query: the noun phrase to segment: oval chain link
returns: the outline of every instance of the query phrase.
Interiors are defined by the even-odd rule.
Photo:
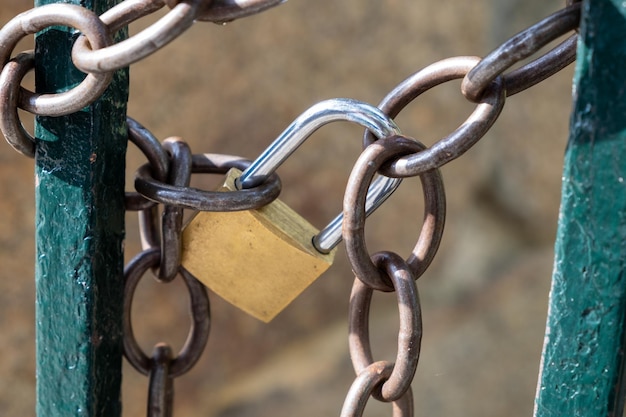
[[[150,361],[149,385],[148,394],[148,404],[147,417],[172,417],[173,413],[173,379],[171,376],[171,367],[173,360],[171,347],[167,344],[159,343],[154,347]]]
[[[86,73],[108,73],[127,66],[149,56],[175,39],[187,30],[193,23],[202,0],[185,0],[180,2],[168,13],[157,22],[135,35],[114,45],[103,48],[94,47],[89,38],[78,39],[72,50],[72,61],[77,68]],[[100,16],[101,21],[113,31],[129,23],[127,16],[142,17],[140,5],[144,5],[146,0],[126,0]],[[155,0],[147,4],[146,13],[164,6],[164,0]]]
[[[177,377],[187,372],[200,358],[208,339],[210,328],[210,318],[209,301],[205,287],[183,268],[181,266],[179,273],[187,287],[191,301],[190,310],[192,321],[188,337],[183,347],[177,356],[171,361],[169,370],[171,378]],[[156,248],[142,252],[130,261],[125,270],[125,292],[123,321],[124,335],[124,353],[129,362],[136,370],[145,375],[149,375],[151,368],[151,360],[143,351],[135,338],[132,325],[131,308],[135,291],[140,280],[150,268],[158,267],[160,262],[160,251]]]
[[[424,146],[418,142],[401,136],[396,136],[376,141],[365,149],[355,164],[349,178],[344,198],[343,207],[344,220],[343,233],[347,254],[356,276],[370,287],[382,291],[393,291],[386,273],[381,272],[372,262],[365,243],[365,223],[366,217],[364,212],[366,193],[370,182],[381,166],[391,158],[423,150]],[[420,177],[425,204],[422,228],[417,243],[407,261],[415,278],[419,278],[429,266],[439,247],[445,223],[446,204],[442,178],[438,170],[432,170],[422,174]]]
[[[491,83],[489,88],[481,97],[480,102],[467,120],[453,132],[437,142],[431,147],[415,154],[402,157],[385,166],[380,170],[381,174],[392,177],[406,177],[419,175],[429,170],[440,167],[462,155],[480,140],[496,121],[504,105],[505,99],[505,89],[502,77],[496,77]],[[411,102],[425,92],[438,85],[463,77],[481,60],[477,57],[461,56],[442,60],[426,67],[405,80],[386,96],[378,106],[391,117],[395,117]],[[372,142],[369,136],[365,136],[365,145]]]
[[[129,140],[132,143],[140,150],[147,159],[153,176],[160,181],[166,181],[168,177],[169,167],[169,159],[166,151],[156,137],[147,129],[134,119],[127,117],[127,128]],[[143,197],[140,193],[135,191],[131,192],[126,192],[126,211],[141,211],[149,209],[157,205],[156,203]]]
[[[163,210],[161,231],[162,235],[161,250],[161,259],[157,277],[160,282],[171,282],[176,276],[180,267],[182,246],[183,208],[170,205],[166,205]],[[164,141],[163,146],[170,155],[171,161],[168,182],[177,187],[188,187],[190,182],[192,163],[192,155],[189,146],[180,138],[169,138]]]
[[[421,308],[414,276],[406,262],[398,255],[392,252],[381,252],[374,255],[372,259],[377,268],[385,272],[393,284],[393,289],[396,293],[398,303],[400,324],[399,329],[397,355],[392,371],[383,384],[374,390],[373,395],[376,399],[387,402],[399,400],[409,388],[415,373],[418,363],[421,343],[422,331]],[[370,307],[373,289],[365,284],[357,277],[354,282],[350,298],[349,321],[349,338],[350,354],[355,372],[359,374],[374,362],[371,347],[369,335],[369,319]]]
[[[536,24],[514,36],[484,58],[465,76],[461,88],[462,92],[467,99],[478,103],[490,84],[507,69],[516,63],[532,55],[553,40],[578,27],[580,19],[580,3],[574,3],[554,13]],[[529,77],[530,81],[514,81],[513,84],[522,84],[517,89],[524,89],[539,82],[542,78]],[[528,74],[528,69],[522,68],[510,76],[519,78]],[[557,47],[556,56],[564,52]],[[530,68],[534,67],[531,62]]]
[[[67,4],[51,4],[29,10],[15,17],[0,29],[0,64],[3,68],[7,63],[11,54],[19,41],[26,36],[33,34],[52,26],[59,25],[72,27],[82,32],[88,39],[93,48],[102,48],[111,44],[111,37],[106,26],[100,20],[96,14],[85,8],[79,6]],[[25,89],[21,89],[20,107],[31,113],[46,116],[60,116],[74,113],[96,101],[104,92],[112,80],[112,73],[88,74],[84,80],[77,86],[65,92],[53,94],[34,93]]]
[[[28,72],[34,68],[34,51],[30,50],[19,54],[5,65],[0,74],[0,130],[11,147],[19,153],[30,158],[34,158],[35,154],[35,140],[26,130],[21,123],[18,112],[18,104],[20,93],[20,85],[22,80]]]
[[[372,392],[391,375],[394,365],[389,362],[375,362],[363,370],[357,377],[350,388],[343,405],[341,412],[340,417],[359,417],[363,415],[368,399],[372,396]],[[410,387],[400,399],[392,403],[393,409],[393,417],[412,417],[414,408],[412,391]]]

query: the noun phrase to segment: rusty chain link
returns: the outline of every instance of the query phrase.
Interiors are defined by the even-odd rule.
[[[225,212],[256,209],[270,204],[281,192],[281,180],[273,171],[307,138],[323,125],[336,120],[348,120],[365,126],[364,149],[352,169],[344,195],[343,214],[334,221],[332,231],[326,230],[316,237],[316,247],[324,253],[343,238],[355,278],[350,299],[349,322],[349,349],[356,377],[346,397],[340,416],[361,416],[370,397],[392,404],[394,416],[413,416],[412,382],[418,364],[422,334],[421,311],[416,280],[425,273],[435,256],[443,234],[446,210],[445,190],[439,168],[464,154],[487,133],[504,108],[505,98],[530,88],[575,61],[577,37],[575,33],[549,52],[515,70],[504,73],[516,63],[537,53],[543,46],[579,27],[580,1],[568,0],[566,7],[507,40],[484,58],[463,56],[445,59],[423,68],[399,84],[376,107],[353,100],[337,99],[320,102],[305,112],[253,162],[232,155],[194,154],[180,137],[160,141],[137,121],[127,118],[128,139],[138,147],[148,161],[135,172],[135,191],[126,193],[126,210],[138,212],[143,251],[130,261],[125,270],[124,329],[124,354],[133,367],[149,378],[148,417],[170,417],[173,413],[173,379],[187,372],[200,358],[208,339],[211,322],[206,288],[181,266],[181,235],[184,210]],[[280,4],[285,0],[126,0],[99,16],[77,5],[57,4],[39,7],[20,14],[0,29],[0,130],[9,144],[22,155],[34,157],[37,142],[19,121],[18,108],[37,115],[58,116],[73,113],[97,100],[107,88],[115,70],[129,66],[164,47],[190,27],[195,20],[221,23],[248,16]],[[176,356],[167,344],[158,343],[149,357],[134,338],[131,310],[135,288],[150,269],[163,285],[180,276],[189,291],[191,326],[186,344]],[[371,255],[365,244],[365,218],[395,190],[401,177],[420,177],[425,210],[417,243],[406,261],[393,252],[384,251]],[[76,67],[87,74],[82,84],[61,94],[38,94],[20,87],[23,77],[34,68],[34,53],[28,50],[12,56],[19,39],[55,25],[71,26],[80,32],[70,56]],[[393,120],[411,102],[430,89],[456,79],[462,79],[461,94],[477,106],[467,120],[453,132],[429,147],[402,134]],[[373,360],[369,337],[369,313],[373,291],[397,292],[400,321],[396,362]],[[236,191],[218,192],[189,187],[193,174],[225,174],[231,167],[243,171]],[[171,9],[156,23],[124,41],[113,43],[113,35],[123,27],[167,6]]]

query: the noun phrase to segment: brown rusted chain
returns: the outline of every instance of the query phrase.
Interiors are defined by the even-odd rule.
[[[423,150],[424,146],[418,142],[401,136],[396,136],[379,140],[366,148],[358,159],[350,175],[343,202],[343,210],[344,216],[343,233],[347,254],[356,276],[370,287],[382,291],[392,291],[387,274],[381,272],[372,262],[365,243],[365,216],[364,207],[368,186],[382,164],[391,159]],[[407,261],[415,278],[419,278],[429,266],[438,249],[444,229],[446,205],[442,179],[439,170],[431,170],[420,175],[425,206],[422,227],[418,240]]]
[[[51,26],[59,25],[73,27],[85,34],[94,49],[102,48],[111,44],[111,38],[107,28],[93,12],[80,6],[67,4],[50,4],[29,10],[15,17],[0,29],[0,66],[4,67],[17,44],[21,39],[28,35],[34,34]],[[112,80],[112,73],[88,74],[84,80],[77,86],[68,91],[54,94],[45,94],[35,93],[22,88],[19,100],[19,106],[30,113],[46,116],[60,116],[74,113],[96,101],[104,92]]]
[[[230,192],[206,191],[191,187],[178,187],[161,182],[151,176],[150,168],[147,163],[138,169],[135,180],[135,189],[149,199],[167,205],[172,205],[180,207],[203,211],[238,211],[258,208],[268,204],[279,196],[281,189],[281,183],[279,177],[275,174],[271,174],[267,181],[256,187]],[[193,156],[192,173],[207,173],[224,174],[231,168],[245,170],[251,162],[236,156],[212,154],[201,154]]]
[[[393,370],[385,382],[374,390],[373,395],[376,399],[387,402],[398,400],[409,388],[417,367],[420,351],[422,332],[421,308],[417,289],[414,277],[407,263],[398,255],[392,252],[380,252],[372,256],[373,264],[380,270],[385,272],[389,278],[397,295],[400,323],[398,337],[398,348]],[[356,277],[350,298],[349,319],[349,336],[350,356],[357,375],[374,362],[371,347],[369,335],[369,317],[370,307],[373,290]]]
[[[393,364],[389,362],[375,362],[363,370],[357,377],[350,388],[342,407],[340,417],[359,417],[363,415],[367,402],[373,391],[391,375],[393,368]],[[412,392],[410,387],[399,400],[393,402],[393,417],[412,417],[414,408]]]
[[[578,36],[573,35],[554,48],[550,52],[523,66],[504,75],[504,79],[507,97],[508,97],[523,91],[554,75],[575,61]]]
[[[18,112],[18,104],[20,92],[20,84],[25,75],[34,68],[34,51],[30,50],[19,54],[5,65],[0,74],[0,130],[11,147],[19,153],[30,158],[34,158],[35,154],[35,140],[26,130],[21,123]]]
[[[148,404],[147,417],[172,417],[173,411],[173,378],[170,376],[173,359],[173,354],[170,346],[166,344],[160,343],[154,347],[150,361],[149,386],[148,393]]]
[[[169,12],[157,22],[135,35],[123,41],[104,48],[95,48],[90,39],[78,39],[72,50],[72,60],[75,66],[82,71],[90,74],[107,73],[126,67],[148,56],[162,48],[182,34],[193,24],[202,0],[185,0],[180,2]],[[126,0],[103,14],[100,18],[105,25],[118,28],[124,23],[129,23],[125,13],[119,11],[119,9],[128,10],[136,16],[142,16],[133,5],[138,1],[143,4],[145,0]],[[158,9],[164,4],[161,0],[155,0],[153,8]]]
[[[166,151],[156,137],[147,129],[134,119],[127,117],[126,121],[129,141],[135,145],[146,157],[150,165],[151,173],[157,180],[165,182],[167,180],[169,168],[169,158]],[[139,192],[125,192],[125,205],[127,211],[143,211],[155,206],[156,203],[143,197]]]
[[[505,91],[503,82],[501,77],[496,77],[476,108],[467,120],[453,132],[437,142],[431,147],[421,152],[400,158],[382,167],[380,171],[383,175],[391,177],[404,177],[415,176],[432,169],[438,168],[462,155],[474,145],[491,127],[500,114],[505,102]],[[421,94],[438,85],[465,76],[481,59],[477,57],[462,56],[442,60],[426,67],[405,80],[384,98],[379,107],[392,118],[398,115],[402,109]],[[364,144],[372,143],[371,137],[366,134]]]
[[[273,7],[285,2],[287,0],[205,0],[199,11],[196,19],[200,21],[209,21],[220,24],[232,21],[244,17],[259,13]],[[168,6],[172,7],[180,0],[167,0]]]
[[[162,241],[161,242],[161,258],[159,270],[156,276],[159,281],[166,282],[172,281],[177,275],[180,265],[182,253],[182,239],[181,235],[183,226],[183,208],[169,205],[166,205],[163,210],[161,226]],[[163,144],[164,148],[170,155],[171,162],[169,173],[168,183],[178,187],[188,187],[190,182],[192,163],[192,155],[188,144],[178,137],[172,137],[165,140]]]
[[[178,355],[172,360],[170,368],[170,376],[174,378],[186,373],[199,359],[206,345],[210,329],[210,320],[209,301],[205,287],[183,268],[181,266],[179,273],[187,287],[191,301],[190,312],[192,321],[187,340]],[[134,295],[137,285],[148,269],[158,267],[160,262],[160,252],[159,248],[153,248],[139,254],[129,262],[125,269],[125,291],[123,323],[124,333],[124,353],[129,362],[136,370],[145,375],[149,375],[151,367],[150,359],[143,351],[135,338],[132,325],[131,308]]]
[[[493,80],[514,64],[532,55],[553,40],[578,27],[580,19],[580,3],[574,3],[554,13],[536,24],[514,36],[484,58],[464,78],[461,88],[463,94],[469,101],[479,102]]]

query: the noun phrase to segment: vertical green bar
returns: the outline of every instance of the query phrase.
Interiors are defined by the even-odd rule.
[[[564,416],[605,417],[609,416],[622,417],[624,397],[623,377],[626,319],[626,5],[623,0],[592,0],[584,2],[582,15],[574,91],[574,103],[569,144],[566,153],[555,263],[542,365],[535,407],[535,417]]]
[[[123,275],[124,193],[125,152],[127,138],[125,121],[128,85],[128,71],[118,71],[111,86],[98,102],[74,114],[63,117],[38,117],[36,122],[36,202],[37,208],[36,243],[37,415],[41,417],[119,417],[121,413],[120,390],[121,383]],[[69,89],[85,77],[72,65],[70,57],[71,47],[78,34],[71,28],[53,27],[38,34],[36,41],[36,87],[39,92],[53,92]],[[118,0],[65,0],[60,2],[81,5],[100,14],[116,4]],[[36,6],[58,2],[54,0],[36,0]]]

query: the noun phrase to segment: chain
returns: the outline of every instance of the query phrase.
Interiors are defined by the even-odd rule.
[[[143,251],[130,261],[125,270],[124,329],[124,354],[133,367],[149,378],[148,417],[171,417],[173,409],[173,380],[189,371],[202,355],[210,333],[210,307],[206,289],[181,264],[181,235],[184,210],[224,212],[257,209],[270,203],[280,195],[281,182],[275,170],[319,128],[333,121],[349,121],[365,128],[364,149],[351,171],[344,197],[343,212],[313,240],[318,251],[327,253],[343,239],[355,278],[350,298],[349,321],[349,349],[356,377],[348,393],[340,416],[361,416],[370,397],[393,404],[393,416],[410,416],[414,413],[411,383],[418,364],[422,334],[421,309],[416,280],[426,272],[438,249],[443,234],[446,209],[444,185],[439,169],[472,148],[498,119],[507,97],[522,92],[561,70],[575,60],[577,35],[573,35],[549,52],[515,70],[505,72],[515,64],[537,53],[543,46],[579,27],[580,2],[569,0],[566,7],[516,35],[483,58],[465,56],[446,59],[425,67],[399,84],[376,107],[355,100],[333,99],[316,104],[295,120],[254,162],[236,156],[213,154],[194,154],[180,137],[160,141],[135,120],[127,118],[128,139],[142,151],[148,162],[136,171],[135,191],[126,193],[126,210],[138,212]],[[18,15],[0,29],[0,129],[10,145],[23,156],[34,157],[35,141],[19,121],[18,108],[37,115],[58,116],[73,113],[99,99],[111,81],[113,72],[149,56],[179,36],[197,20],[221,23],[261,12],[284,1],[277,0],[126,0],[100,16],[76,5],[58,4],[39,7]],[[135,288],[149,270],[164,285],[180,277],[189,291],[191,324],[186,344],[176,356],[167,344],[159,343],[148,356],[136,342],[130,317]],[[425,209],[418,241],[407,260],[388,250],[370,255],[365,244],[365,219],[400,185],[401,177],[420,177]],[[67,92],[56,94],[38,94],[20,87],[23,77],[34,68],[34,51],[25,51],[11,57],[19,40],[53,25],[71,26],[82,33],[73,46],[72,62],[87,75],[83,82]],[[411,102],[430,89],[454,79],[462,79],[461,94],[477,107],[462,125],[430,147],[403,135],[393,119]],[[396,292],[400,319],[396,362],[374,361],[369,338],[369,314],[373,291]],[[243,171],[236,191],[218,192],[189,187],[193,174],[224,174],[233,167]],[[123,27],[168,5],[170,11],[151,27],[115,45],[112,35]]]

